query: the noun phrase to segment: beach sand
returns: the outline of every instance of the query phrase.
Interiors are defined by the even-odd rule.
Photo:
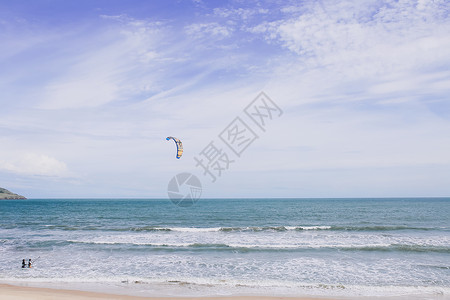
[[[224,300],[228,299],[237,300],[322,300],[326,300],[323,298],[299,297],[272,297],[256,296],[206,297],[145,297],[122,295],[118,295],[105,293],[91,292],[72,290],[41,288],[16,286],[5,284],[0,284],[0,300],[53,300],[57,299],[70,300],[99,300],[103,299],[120,300],[189,300]]]

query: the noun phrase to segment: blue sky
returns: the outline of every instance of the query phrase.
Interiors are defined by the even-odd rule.
[[[125,197],[166,198],[168,181],[178,173],[189,172],[198,176],[203,185],[203,197],[351,197],[450,196],[450,3],[446,1],[203,1],[0,1],[0,186],[31,197]],[[218,136],[235,117],[244,116],[243,110],[262,90],[284,111],[281,116],[272,120],[265,131],[256,131],[258,139],[213,183],[193,161],[212,140],[227,151]],[[185,153],[180,160],[175,159],[175,146],[165,140],[166,135],[183,139]]]

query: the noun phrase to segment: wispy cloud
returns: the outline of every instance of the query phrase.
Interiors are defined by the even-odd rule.
[[[216,23],[202,23],[200,24],[193,24],[189,25],[185,28],[186,32],[188,35],[192,35],[198,37],[202,37],[206,36],[211,37],[227,37],[231,35],[231,29],[224,26],[222,26]]]
[[[67,176],[68,172],[66,164],[52,157],[45,155],[33,153],[23,153],[16,158],[11,161],[4,161],[0,160],[0,169],[11,172],[23,175],[36,175],[51,176],[60,177]]]
[[[208,2],[184,3],[193,10],[168,12],[150,3],[151,9],[136,11],[123,4],[92,10],[88,17],[79,11],[70,15],[71,22],[24,14],[1,20],[0,79],[2,116],[0,120],[1,145],[0,174],[15,174],[44,195],[55,188],[49,181],[76,176],[76,181],[66,180],[57,191],[58,196],[71,195],[83,196],[79,188],[85,187],[85,195],[105,196],[112,185],[117,196],[164,197],[168,179],[177,171],[201,172],[194,167],[193,157],[211,140],[263,89],[284,109],[283,118],[255,142],[256,146],[226,173],[222,182],[209,187],[209,196],[228,196],[233,184],[252,178],[249,186],[261,186],[261,193],[276,197],[283,190],[283,196],[300,196],[298,186],[307,186],[308,195],[336,196],[357,195],[347,191],[361,191],[362,178],[373,179],[368,173],[373,172],[399,183],[398,195],[405,191],[407,184],[397,177],[403,175],[418,186],[423,177],[410,175],[412,169],[429,173],[429,180],[436,182],[436,196],[450,191],[440,183],[434,168],[449,169],[450,91],[450,34],[449,3],[445,1],[326,1],[286,2],[260,1],[251,5],[235,1],[214,6]],[[185,156],[174,164],[164,138],[168,135],[179,136],[185,143]],[[340,170],[343,174],[339,181],[343,186],[332,185],[330,181]],[[330,189],[326,194],[317,180],[329,185]],[[45,175],[48,181],[36,180],[35,175]],[[253,189],[246,187],[236,191],[245,194]],[[386,194],[393,191],[386,186]]]

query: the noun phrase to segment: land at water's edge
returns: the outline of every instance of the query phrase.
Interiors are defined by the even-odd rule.
[[[2,188],[0,188],[0,200],[18,199],[26,199],[26,197],[13,193],[6,189]]]
[[[327,300],[322,298],[294,297],[276,297],[254,296],[206,297],[144,297],[124,295],[118,295],[105,293],[68,290],[30,287],[15,286],[4,284],[0,284],[0,298],[3,300],[22,300],[26,299],[43,300],[59,299],[74,300],[102,300],[106,299],[115,300],[224,300],[228,299],[233,300]]]

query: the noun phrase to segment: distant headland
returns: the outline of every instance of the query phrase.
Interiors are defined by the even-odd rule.
[[[25,197],[11,192],[9,190],[2,188],[0,188],[0,200],[9,199],[26,199]]]

